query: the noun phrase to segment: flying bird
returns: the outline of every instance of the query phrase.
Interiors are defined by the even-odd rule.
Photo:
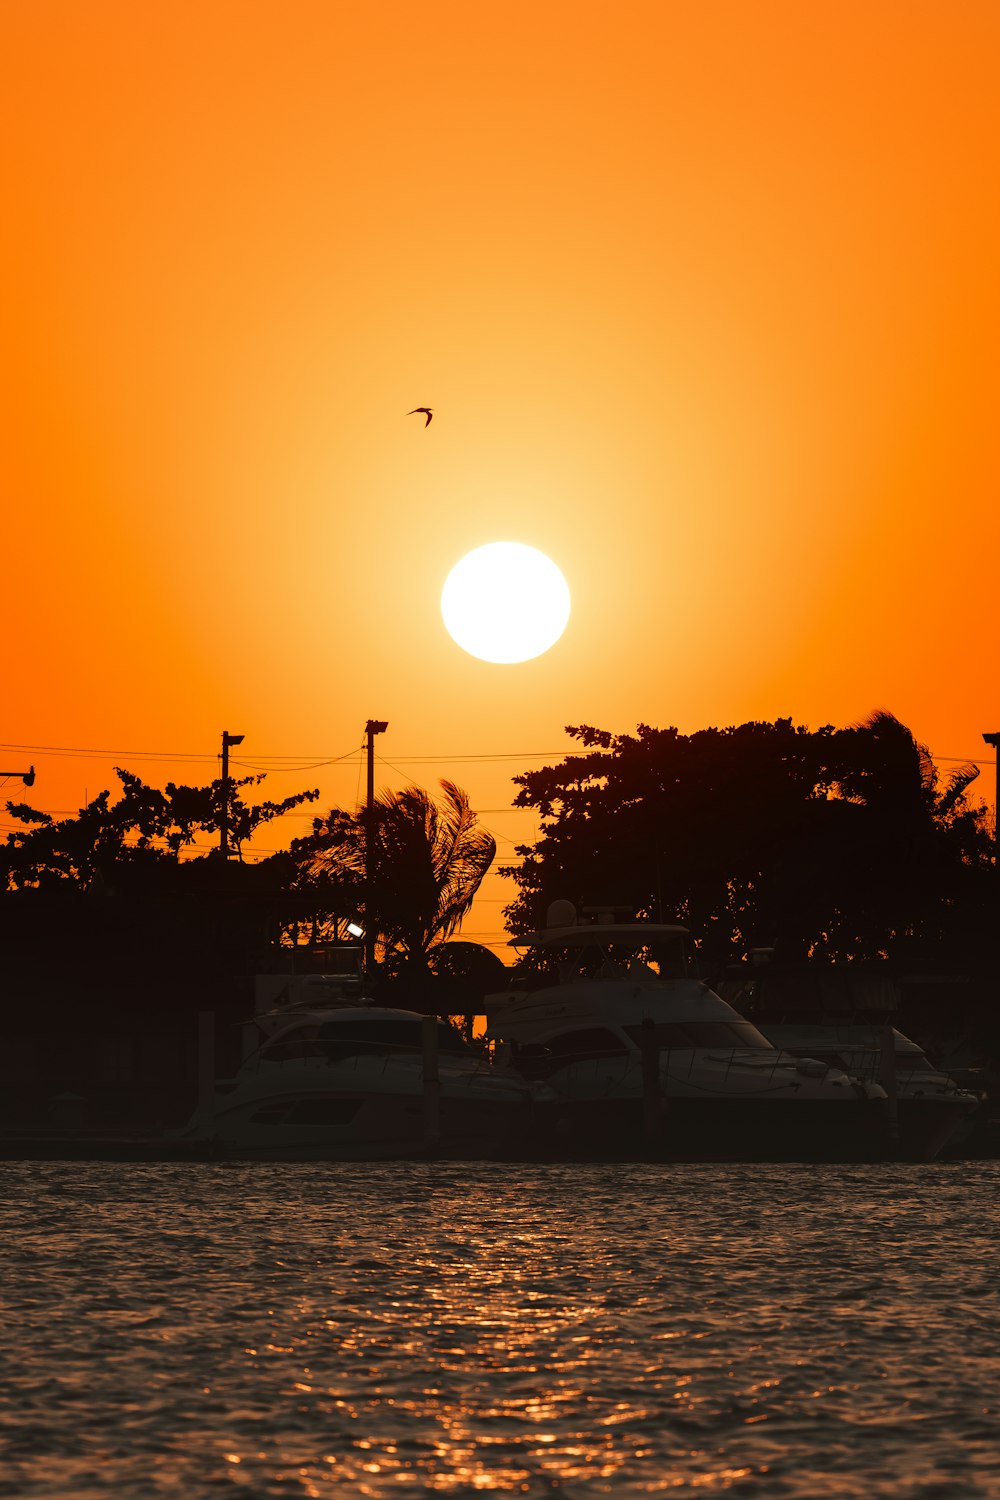
[[[422,413],[426,415],[425,428],[429,425],[432,419],[432,409],[428,407],[421,407],[413,409],[409,414]]]

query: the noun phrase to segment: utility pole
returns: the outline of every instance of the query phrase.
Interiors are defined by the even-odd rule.
[[[368,720],[365,727],[367,763],[367,792],[364,818],[365,834],[365,912],[364,971],[366,979],[373,976],[375,967],[376,930],[373,915],[374,821],[374,736],[387,730],[388,722]]]
[[[221,774],[222,802],[220,817],[220,836],[219,853],[225,861],[229,856],[229,747],[240,745],[245,737],[241,734],[234,735],[223,730],[221,758],[222,768]]]
[[[996,786],[994,806],[995,824],[995,862],[1000,869],[1000,757],[997,753],[1000,742],[1000,731],[992,733],[983,733],[982,737],[985,743],[992,747],[997,757],[995,769],[996,773]]]

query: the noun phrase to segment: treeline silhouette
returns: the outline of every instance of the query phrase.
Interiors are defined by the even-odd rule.
[[[634,735],[617,735],[585,725],[566,729],[583,747],[558,764],[517,775],[516,805],[535,809],[542,824],[537,843],[519,848],[520,866],[501,872],[519,887],[504,916],[514,930],[536,926],[550,900],[563,896],[581,905],[622,904],[645,916],[689,925],[705,955],[716,961],[763,946],[784,960],[886,961],[899,968],[995,971],[996,889],[993,833],[986,807],[967,796],[979,769],[971,763],[952,772],[942,784],[927,748],[892,714],[880,710],[858,726],[809,730],[787,719],[684,734],[641,724]]]
[[[362,926],[373,926],[378,938],[377,998],[416,1009],[469,1016],[506,983],[507,969],[488,948],[454,940],[496,851],[460,787],[443,781],[436,796],[416,786],[381,794],[370,813],[332,808],[286,849],[251,862],[239,857],[244,845],[286,812],[318,799],[314,789],[275,802],[251,800],[262,776],[157,790],[119,767],[119,794],[103,791],[74,817],[54,818],[23,803],[6,803],[15,826],[0,848],[0,990],[5,1036],[0,1126],[51,1125],[67,1100],[95,1128],[177,1123],[191,1110],[198,1070],[197,1011],[215,1014],[215,1069],[223,1074],[237,1067],[258,974],[324,966],[334,944],[339,959]],[[940,780],[928,753],[894,716],[880,711],[858,726],[809,730],[784,720],[683,733],[640,725],[633,736],[572,727],[581,752],[515,777],[517,805],[536,810],[541,832],[505,875],[517,889],[504,914],[514,933],[540,927],[552,899],[626,908],[637,916],[684,923],[696,937],[706,978],[755,947],[772,948],[775,960],[876,966],[889,977],[925,975],[964,981],[926,985],[900,1006],[898,1024],[924,1042],[975,1038],[975,1055],[995,1060],[999,1043],[995,943],[998,886],[991,818],[968,794],[977,770],[971,764]],[[218,836],[224,813],[231,858],[204,847]]]
[[[113,1136],[183,1124],[194,1107],[205,1036],[201,1013],[211,1013],[215,1074],[226,1077],[238,1068],[256,1008],[258,975],[277,975],[280,988],[296,973],[351,970],[352,927],[374,920],[383,964],[373,982],[377,997],[406,1007],[470,1016],[483,993],[503,983],[504,965],[486,949],[451,939],[495,853],[492,837],[479,828],[463,791],[444,782],[440,799],[414,787],[380,797],[372,811],[371,879],[366,879],[364,816],[334,808],[287,849],[251,863],[237,853],[258,830],[319,794],[310,790],[276,802],[250,800],[260,776],[193,787],[170,784],[161,792],[118,767],[119,796],[105,790],[74,817],[56,819],[24,804],[6,804],[15,826],[0,849],[0,996],[4,1033],[0,1070],[0,1129],[6,1136],[87,1131]],[[226,842],[238,857],[205,851],[205,836],[218,839],[225,812]]]
[[[993,973],[996,887],[991,817],[968,793],[978,769],[969,764],[940,779],[929,754],[891,713],[879,712],[857,726],[809,730],[786,719],[684,733],[642,725],[630,736],[583,726],[567,729],[582,748],[559,763],[516,775],[516,805],[535,809],[542,829],[536,843],[519,847],[520,865],[501,872],[518,888],[504,915],[512,932],[537,928],[551,899],[568,898],[579,906],[609,904],[690,926],[704,956],[715,963],[764,945],[786,959],[887,962],[899,968]],[[16,827],[0,848],[0,921],[7,971],[19,956],[43,967],[51,951],[73,952],[78,974],[100,969],[106,981],[142,966],[186,972],[196,985],[248,970],[263,945],[344,940],[347,922],[375,924],[385,974],[397,979],[456,969],[443,947],[457,933],[496,851],[459,787],[443,781],[439,797],[417,787],[380,795],[371,815],[371,883],[365,884],[365,811],[333,808],[286,849],[251,863],[201,850],[197,841],[217,835],[225,805],[229,843],[238,854],[260,829],[319,795],[312,789],[274,802],[250,800],[263,775],[158,790],[118,767],[119,796],[103,791],[75,816],[55,819],[24,804],[6,803]]]
[[[9,996],[29,972],[38,986],[49,971],[73,969],[72,993],[79,999],[98,993],[104,1006],[124,985],[140,1007],[155,989],[160,1002],[196,1008],[216,1002],[248,975],[267,968],[276,948],[351,943],[351,930],[374,921],[383,981],[425,987],[436,978],[442,992],[487,966],[492,974],[501,964],[475,945],[451,943],[496,852],[493,837],[479,827],[464,790],[443,781],[439,798],[416,786],[379,796],[369,814],[333,808],[287,849],[250,863],[240,857],[243,846],[272,821],[320,795],[313,789],[276,801],[250,801],[249,791],[265,779],[262,774],[195,787],[169,783],[162,792],[117,767],[120,796],[104,790],[75,816],[56,819],[23,803],[6,803],[17,825],[0,848],[0,938]],[[204,847],[205,836],[217,837],[224,815],[231,858]],[[365,859],[369,827],[372,853]]]

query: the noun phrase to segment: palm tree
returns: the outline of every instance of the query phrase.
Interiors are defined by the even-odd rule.
[[[372,851],[368,923],[374,922],[383,952],[383,960],[390,971],[427,971],[430,954],[459,928],[497,851],[493,836],[478,827],[466,793],[450,781],[441,781],[442,799],[437,801],[424,789],[412,785],[398,792],[382,792],[374,801],[371,817]],[[313,837],[299,842],[304,853],[308,844],[313,872],[332,877],[338,884],[364,890],[366,813],[363,809],[353,816],[335,810],[324,820],[317,820]]]
[[[842,791],[905,821],[907,817],[939,824],[946,821],[960,809],[966,791],[979,774],[979,767],[972,762],[952,771],[945,789],[939,788],[937,771],[928,749],[917,741],[911,730],[886,710],[878,710],[840,738],[854,738],[858,743],[859,759],[847,772],[841,782]]]

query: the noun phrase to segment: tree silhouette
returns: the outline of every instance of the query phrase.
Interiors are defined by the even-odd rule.
[[[200,788],[169,782],[164,791],[145,785],[136,775],[115,767],[123,794],[113,803],[110,790],[103,791],[74,816],[57,820],[25,804],[7,803],[7,812],[25,828],[11,831],[0,851],[0,889],[47,887],[70,880],[88,884],[98,878],[107,881],[115,871],[119,877],[131,866],[177,861],[182,851],[192,848],[198,835],[213,835],[219,831],[224,792],[228,791],[230,845],[237,850],[261,827],[295,807],[318,797],[318,789],[302,792],[277,802],[247,803],[241,794],[243,789],[261,784],[264,775],[229,780],[225,789],[220,779]]]
[[[789,956],[874,957],[956,942],[990,862],[984,810],[965,800],[975,768],[965,767],[941,790],[929,755],[898,720],[883,711],[856,727],[810,731],[787,720],[699,731],[689,736],[640,724],[634,736],[616,735],[587,726],[567,728],[585,752],[517,777],[517,805],[535,807],[544,827],[537,845],[520,848],[521,868],[504,872],[520,889],[504,913],[516,931],[538,926],[549,900],[564,896],[581,904],[627,904],[643,915],[690,924],[706,950],[719,956],[760,944],[776,945]]]
[[[375,922],[384,962],[390,972],[428,972],[433,952],[458,930],[495,855],[495,839],[479,827],[465,792],[449,781],[441,781],[442,800],[415,786],[377,796],[372,811],[372,891],[366,892],[366,813],[361,809],[355,816],[337,808],[315,822],[312,833],[292,845],[292,856],[301,869],[304,882],[320,880],[355,893],[360,911],[370,895],[365,920]]]

